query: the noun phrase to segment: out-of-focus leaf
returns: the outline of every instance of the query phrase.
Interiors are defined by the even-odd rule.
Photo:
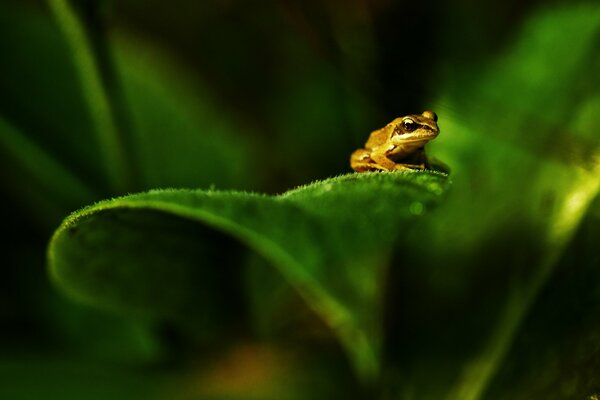
[[[3,117],[27,136],[30,141],[43,151],[48,152],[57,161],[97,188],[102,188],[102,163],[91,134],[91,121],[83,103],[75,71],[70,61],[68,51],[61,36],[50,17],[25,5],[16,5],[10,2],[3,2],[0,6],[0,51],[4,57],[0,67],[0,88],[2,92],[0,99],[0,107]]]
[[[445,88],[445,95],[438,101],[441,135],[431,146],[430,151],[452,167],[453,189],[442,206],[433,211],[399,251],[399,256],[414,255],[402,268],[395,269],[395,303],[390,315],[389,357],[391,386],[396,386],[395,397],[464,399],[499,398],[531,398],[537,383],[520,379],[503,368],[508,356],[513,367],[519,363],[521,353],[511,351],[513,344],[530,333],[541,340],[542,329],[553,330],[560,320],[537,326],[538,337],[531,328],[537,313],[552,312],[552,294],[539,295],[552,278],[561,255],[573,237],[600,186],[600,137],[597,132],[599,110],[597,97],[598,77],[598,35],[600,31],[600,8],[589,4],[541,11],[532,16],[513,43],[479,73],[472,72]],[[581,303],[582,324],[578,333],[588,344],[595,335],[597,322],[584,323],[584,315],[592,316],[597,307]],[[551,349],[570,366],[578,365],[560,341],[553,343],[550,336],[541,348]],[[589,396],[585,391],[596,383],[580,368],[580,389],[568,392],[574,396]],[[571,385],[568,374],[549,374],[554,378],[547,390],[559,393],[562,385]],[[521,381],[518,391],[512,386]]]
[[[363,19],[358,15],[365,8],[352,4],[344,7],[316,2],[286,2],[254,4],[246,3],[228,4],[213,0],[194,5],[180,0],[168,5],[157,1],[143,3],[121,2],[115,5],[117,11],[116,18],[122,18],[127,25],[142,29],[150,36],[168,42],[206,78],[205,84],[217,92],[221,100],[260,128],[252,132],[254,140],[260,140],[265,153],[259,162],[270,167],[269,174],[278,178],[273,184],[280,190],[290,186],[290,182],[299,183],[336,174],[343,168],[348,169],[348,153],[365,140],[364,135],[373,125],[369,120],[373,113],[371,104],[353,81],[354,62],[343,66],[337,61],[339,49],[332,41],[331,32],[324,32],[314,19],[333,20],[340,25],[348,24],[339,34],[340,40],[351,39],[344,46],[348,53],[365,57],[371,53],[364,43],[364,24],[357,26]],[[374,80],[370,74],[364,73],[362,78],[371,84]],[[353,15],[354,21],[343,20],[349,14]],[[178,22],[176,27],[168,22],[176,18]],[[340,8],[339,17],[330,15]],[[248,46],[249,42],[261,44]],[[352,32],[351,38],[344,34]]]
[[[0,68],[0,78],[3,140],[0,144],[6,155],[3,159],[3,169],[25,174],[23,179],[7,180],[7,191],[28,181],[28,190],[17,190],[12,195],[24,197],[24,204],[36,205],[35,197],[52,205],[64,214],[89,202],[107,190],[105,173],[92,126],[68,49],[51,16],[29,8],[2,3],[0,7],[0,51],[4,55]],[[114,42],[117,70],[125,98],[126,111],[131,113],[134,154],[128,155],[141,171],[144,189],[162,186],[207,186],[213,184],[223,187],[249,187],[257,181],[257,165],[251,160],[252,145],[248,137],[249,128],[220,112],[206,90],[193,90],[191,86],[200,88],[190,72],[177,67],[146,45],[117,36]],[[84,181],[90,188],[75,184],[77,179]]]
[[[220,188],[234,188],[241,189],[254,187],[264,174],[255,157],[255,145],[251,142],[252,129],[221,110],[211,101],[210,94],[193,76],[191,72],[171,61],[169,57],[146,45],[122,39],[117,48],[117,63],[134,132],[134,141],[144,188],[171,187],[205,187],[216,184]]]
[[[125,366],[139,366],[163,360],[165,356],[165,347],[154,326],[143,319],[137,319],[90,308],[79,304],[75,304],[64,297],[59,298],[53,291],[53,296],[48,296],[48,301],[52,302],[52,308],[48,307],[45,316],[51,326],[44,333],[52,340],[52,344],[67,356],[78,357],[84,362],[98,362],[113,363]],[[11,349],[10,354],[15,355],[28,350],[22,346]]]
[[[597,251],[600,234],[600,218],[590,213],[585,218],[557,267],[554,275],[541,293],[523,327],[489,392],[497,399],[507,398],[526,399],[540,398],[553,400],[575,398],[589,399],[593,394],[600,395],[600,286],[600,256]]]
[[[226,278],[236,273],[228,263],[228,246],[206,253],[206,240],[211,237],[202,227],[208,226],[237,239],[272,263],[284,277],[335,332],[362,378],[373,379],[379,367],[383,291],[387,267],[395,239],[410,230],[411,222],[437,203],[447,184],[445,175],[428,172],[352,174],[314,183],[275,197],[236,192],[170,190],[149,192],[106,201],[72,214],[56,232],[49,249],[51,271],[55,280],[63,289],[84,301],[111,308],[142,309],[159,315],[192,314],[210,319],[224,313],[222,308],[227,298],[216,299],[213,292],[226,283]]]
[[[125,368],[114,365],[93,364],[48,358],[22,356],[17,360],[0,359],[0,397],[6,399],[22,400],[41,399],[55,400],[104,399],[130,400],[137,399],[163,399],[172,398],[167,395],[173,388],[173,383],[167,375],[161,375],[156,373]]]
[[[11,173],[3,180],[16,191],[12,195],[20,196],[26,204],[36,215],[39,220],[52,223],[60,218],[60,214],[64,213],[64,207],[75,208],[86,202],[93,201],[98,195],[87,185],[33,142],[21,132],[0,117],[0,154],[4,154],[1,164],[3,169],[10,169]]]
[[[267,118],[268,130],[274,134],[270,141],[270,151],[272,155],[268,161],[294,182],[301,182],[334,174],[343,169],[349,169],[349,154],[366,140],[366,135],[373,126],[376,113],[372,105],[359,90],[345,83],[334,68],[315,54],[314,49],[310,49],[293,38],[289,38],[285,44],[287,49],[282,56],[285,74],[274,77],[278,83],[270,99],[269,109],[270,113]],[[388,122],[379,120],[381,126]]]
[[[42,398],[51,400],[90,399],[100,399],[213,400],[290,400],[343,398],[348,399],[363,399],[361,390],[352,379],[352,371],[344,365],[338,353],[323,351],[318,354],[302,353],[291,348],[284,348],[250,342],[231,344],[230,348],[211,357],[201,359],[199,364],[174,366],[170,365],[168,371],[158,366],[151,368],[135,368],[114,364],[28,355],[12,358],[5,355],[0,359],[0,398],[26,400]]]
[[[2,169],[2,195],[13,199],[18,205],[18,212],[24,213],[44,234],[67,214],[106,195],[107,185],[92,127],[67,47],[51,16],[29,5],[3,1],[0,5],[0,90],[0,165]],[[145,186],[207,186],[211,184],[242,187],[253,184],[256,167],[250,168],[249,154],[250,146],[245,138],[246,129],[239,135],[235,124],[217,113],[206,91],[195,92],[186,86],[189,76],[188,72],[175,68],[141,44],[133,44],[117,36],[115,41],[118,71],[126,98],[126,103],[132,113],[132,123],[139,154],[132,154],[134,161],[140,163]],[[55,292],[31,295],[42,303],[34,323],[27,320],[35,316],[23,316],[23,320],[48,330],[47,346],[61,346],[70,340],[70,353],[128,362],[155,359],[159,355],[152,334],[138,321],[126,321],[85,311],[55,299]],[[11,256],[1,264],[10,287],[13,269],[20,269],[18,275],[35,282],[42,271],[43,245],[37,248],[38,258],[32,262],[25,256]],[[26,297],[20,293],[28,286],[23,283],[16,297],[9,293],[9,305]],[[35,255],[35,246],[28,246],[27,251]],[[25,242],[34,240],[31,232]]]
[[[355,399],[364,399],[364,393],[353,378],[352,373],[337,352],[332,353],[326,350],[316,353],[308,353],[289,347],[280,347],[249,342],[235,345],[201,367],[184,373],[177,390],[172,393],[170,398],[181,400],[275,400],[330,399],[334,398]]]

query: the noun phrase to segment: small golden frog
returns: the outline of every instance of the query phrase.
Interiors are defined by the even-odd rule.
[[[431,111],[425,111],[419,115],[410,115],[395,119],[384,127],[371,133],[364,147],[353,152],[350,159],[350,165],[356,172],[377,171],[389,171],[413,169],[425,170],[431,167],[424,150],[424,145],[439,135],[439,129],[437,123],[437,115]]]

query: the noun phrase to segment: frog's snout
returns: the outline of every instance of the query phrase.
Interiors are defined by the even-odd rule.
[[[427,125],[424,124],[422,128],[426,133],[428,135],[433,136],[437,136],[439,133],[439,127],[438,129],[437,125],[431,125],[427,124]]]

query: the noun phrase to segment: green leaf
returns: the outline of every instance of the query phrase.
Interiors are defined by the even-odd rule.
[[[157,315],[179,317],[192,314],[209,321],[221,314],[229,299],[213,294],[235,277],[236,266],[229,263],[230,245],[215,249],[214,235],[203,228],[209,227],[236,239],[269,261],[336,333],[361,377],[368,380],[376,377],[381,357],[383,288],[392,247],[398,237],[410,230],[413,221],[439,201],[447,185],[446,175],[430,172],[350,174],[314,183],[275,197],[248,193],[194,190],[173,190],[153,191],[105,201],[72,214],[55,233],[49,248],[49,259],[52,275],[60,287],[85,302],[115,309],[141,310]]]
[[[3,155],[2,167],[12,169],[9,183],[13,188],[12,196],[21,197],[33,211],[39,219],[50,224],[60,219],[65,207],[75,208],[86,202],[93,201],[98,195],[87,184],[74,175],[49,154],[39,147],[16,128],[0,117],[0,151]]]
[[[116,108],[120,104],[114,95],[117,91],[113,88],[108,79],[103,79],[102,65],[111,66],[106,52],[100,50],[98,46],[93,45],[94,41],[104,47],[104,32],[93,32],[86,24],[85,12],[78,10],[77,3],[69,0],[48,0],[48,5],[53,12],[67,44],[79,79],[82,94],[93,123],[93,129],[106,176],[112,190],[120,193],[133,189],[136,172],[134,166],[134,161],[126,146],[127,142],[124,130],[119,127]],[[87,13],[94,16],[100,6],[100,2],[91,2],[88,7]],[[98,37],[94,37],[95,33],[99,33]]]
[[[27,231],[20,240],[27,244],[26,255],[16,254],[12,240],[4,244],[7,252],[5,286],[15,288],[5,294],[6,308],[26,301],[37,302],[36,315],[21,315],[19,319],[37,328],[40,337],[49,336],[43,343],[44,348],[67,345],[72,354],[126,362],[155,360],[162,355],[153,332],[139,321],[105,316],[63,301],[53,288],[42,296],[38,288],[27,284],[45,278],[43,273],[44,243],[36,239],[40,230],[45,237],[69,212],[107,196],[110,192],[106,183],[103,158],[94,134],[93,122],[87,109],[68,47],[52,16],[40,8],[16,2],[0,2],[0,53],[4,56],[0,68],[0,157],[2,196],[12,199],[5,211],[18,222],[19,230]],[[195,91],[188,87],[191,73],[168,62],[156,60],[162,56],[143,44],[130,42],[120,36],[115,37],[118,71],[127,106],[133,112],[132,121],[138,153],[130,155],[133,163],[139,163],[144,187],[169,186],[206,186],[211,185],[244,187],[257,181],[250,176],[250,145],[237,134],[249,132],[216,111],[214,101],[207,91]],[[27,288],[35,288],[35,294],[25,294]],[[10,311],[16,315],[23,311],[18,308]],[[28,263],[28,255],[38,259]],[[26,223],[22,219],[31,220],[33,227]],[[23,277],[16,281],[13,276]]]
[[[577,398],[588,399],[594,394],[600,394],[600,346],[600,325],[598,319],[600,308],[600,257],[597,251],[597,244],[600,237],[600,218],[589,212],[557,266],[554,274],[532,308],[530,317],[524,323],[521,334],[517,338],[489,392],[494,394],[495,398],[530,398],[559,399]]]
[[[116,60],[125,98],[134,132],[135,155],[138,161],[143,187],[147,189],[161,187],[206,187],[217,184],[220,188],[244,189],[255,187],[263,174],[255,157],[256,147],[250,139],[254,134],[251,128],[218,107],[206,87],[194,76],[193,72],[178,64],[173,56],[166,54],[142,42],[120,36],[115,51]]]
[[[0,66],[1,107],[0,149],[3,153],[2,168],[23,178],[4,177],[5,190],[32,209],[50,210],[55,214],[64,214],[109,194],[105,168],[106,158],[101,154],[89,110],[85,106],[84,93],[79,85],[69,48],[51,16],[21,4],[1,3],[0,8],[0,51],[5,57]],[[258,182],[256,161],[252,157],[254,147],[248,137],[251,129],[230,115],[219,110],[213,97],[194,76],[193,72],[181,67],[148,44],[128,39],[125,35],[115,35],[113,43],[118,81],[124,96],[124,106],[130,114],[130,146],[134,150],[123,163],[134,165],[141,175],[142,188],[182,186],[191,187],[210,186],[246,188]],[[21,190],[24,181],[28,181],[27,190]]]
[[[411,237],[406,238],[410,262],[396,271],[393,302],[404,317],[391,324],[389,332],[389,384],[396,387],[394,397],[436,398],[469,400],[487,398],[537,398],[538,381],[524,371],[524,379],[509,373],[510,366],[528,362],[522,344],[528,338],[539,338],[537,351],[552,351],[564,365],[576,366],[584,381],[570,394],[585,396],[596,380],[587,378],[585,354],[577,363],[560,336],[547,335],[542,342],[543,330],[559,330],[560,318],[543,320],[543,315],[557,309],[555,305],[563,300],[559,293],[577,293],[555,275],[561,268],[561,257],[584,220],[588,208],[600,189],[600,138],[597,133],[599,106],[597,90],[590,89],[598,87],[598,33],[600,29],[600,7],[590,5],[576,5],[543,10],[531,16],[512,42],[487,65],[455,79],[445,87],[437,105],[441,134],[428,150],[452,167],[453,189],[444,203],[430,215]],[[596,305],[582,301],[578,310],[582,322],[576,335],[586,343],[594,342],[598,326],[593,322]],[[545,393],[560,393],[561,385],[572,386],[567,373],[550,373],[551,379]],[[571,278],[580,284],[591,271],[582,271],[581,276]],[[551,284],[554,291],[545,292]]]

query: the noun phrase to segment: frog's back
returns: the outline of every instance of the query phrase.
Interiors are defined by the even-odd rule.
[[[371,133],[365,145],[365,149],[371,150],[378,147],[387,142],[388,137],[388,133],[385,127]]]

